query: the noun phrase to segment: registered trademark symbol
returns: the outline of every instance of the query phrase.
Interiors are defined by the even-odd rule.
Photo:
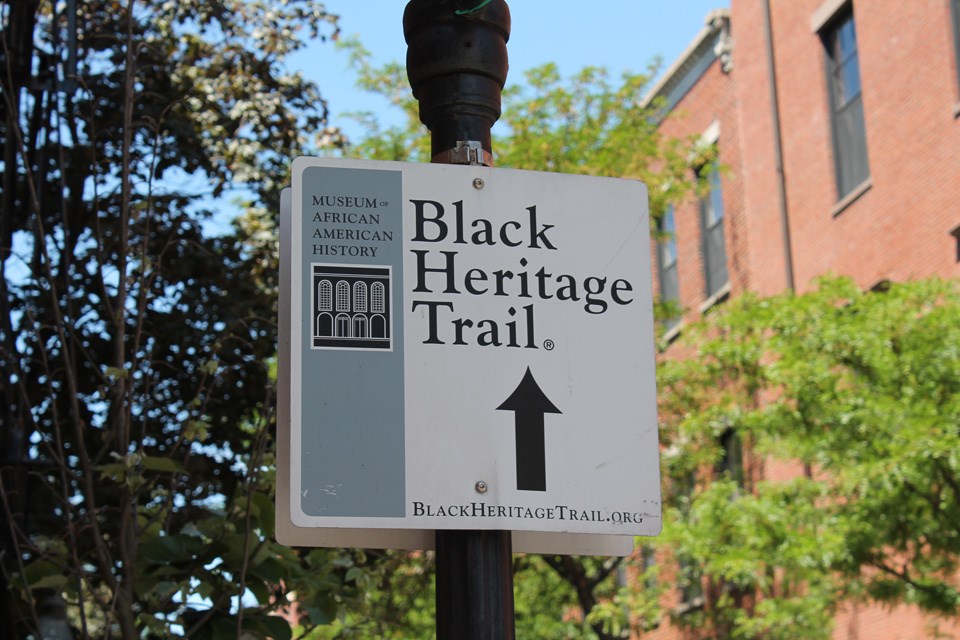
[[[378,205],[382,207],[387,206],[388,206],[388,202],[386,201],[379,201]]]
[[[555,344],[553,340],[548,339],[544,341],[543,345],[546,350],[550,351],[554,349],[555,348]]]

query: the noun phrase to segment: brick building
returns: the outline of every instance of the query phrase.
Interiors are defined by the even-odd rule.
[[[691,320],[728,297],[748,289],[768,296],[788,289],[807,290],[817,276],[831,273],[851,276],[864,289],[915,278],[960,276],[960,0],[731,0],[729,8],[711,12],[704,28],[653,89],[647,100],[661,99],[664,111],[660,131],[672,136],[699,136],[703,147],[715,147],[720,172],[692,160],[691,170],[708,176],[709,194],[676,205],[665,214],[662,228],[673,236],[656,244],[653,284],[662,298],[678,301],[683,313],[666,324],[665,346]],[[833,638],[840,640],[882,640],[924,638],[929,621],[912,608],[848,607],[839,616]],[[641,637],[659,640],[686,637],[665,622]],[[781,465],[765,465],[765,480],[787,477],[797,470]],[[685,594],[672,593],[665,604],[677,610]],[[960,639],[960,624],[939,629]]]

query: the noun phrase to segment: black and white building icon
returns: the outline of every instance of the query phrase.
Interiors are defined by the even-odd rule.
[[[349,266],[313,263],[312,268],[312,348],[391,350],[391,268],[387,266]]]

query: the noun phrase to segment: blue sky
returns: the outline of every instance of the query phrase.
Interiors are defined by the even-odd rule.
[[[523,71],[547,62],[556,62],[564,75],[570,75],[585,66],[602,66],[612,71],[615,76],[624,71],[644,71],[653,57],[660,56],[666,66],[679,56],[704,25],[704,18],[712,9],[729,7],[729,0],[596,0],[585,3],[572,0],[508,0],[512,18],[512,28],[508,48],[510,63],[509,85],[522,82]],[[357,37],[372,54],[376,65],[404,60],[406,51],[402,30],[402,18],[405,0],[325,0],[326,10],[339,15],[343,37]],[[371,111],[381,115],[387,103],[354,88],[354,76],[347,66],[347,53],[327,44],[318,44],[294,58],[291,64],[318,82],[334,116],[333,123],[342,127],[350,135],[360,130],[338,114],[354,111]]]

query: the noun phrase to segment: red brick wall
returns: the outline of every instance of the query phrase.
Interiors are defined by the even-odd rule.
[[[948,277],[960,275],[952,229],[960,225],[960,121],[956,116],[958,92],[948,0],[864,0],[854,3],[871,186],[860,198],[838,213],[823,46],[809,19],[822,0],[771,2],[788,208],[797,287],[803,290],[818,276],[833,272],[851,276],[866,288],[883,279],[901,280],[938,274]],[[716,62],[676,108],[660,130],[669,135],[695,135],[704,132],[714,120],[720,122],[720,160],[728,169],[723,183],[730,273],[734,292],[747,288],[769,295],[783,290],[786,286],[762,13],[760,0],[732,0],[733,71],[725,75]],[[703,271],[700,257],[698,212],[693,199],[677,207],[681,300],[686,307],[696,310],[703,299]]]
[[[784,169],[796,285],[800,291],[811,288],[814,278],[830,273],[848,275],[866,289],[881,280],[960,276],[956,240],[949,232],[960,225],[960,94],[949,0],[853,0],[871,187],[842,210],[838,210],[824,48],[819,35],[811,30],[811,18],[825,0],[771,0]],[[762,0],[730,0],[734,68],[727,74],[715,63],[661,125],[661,132],[675,136],[701,135],[714,121],[719,122],[720,162],[728,168],[723,178],[726,240],[732,295],[747,289],[767,295],[784,291],[786,284]],[[960,637],[960,629],[906,607],[892,608],[851,604],[838,616],[834,637],[838,640],[885,640],[925,638],[937,624],[946,637]],[[698,207],[693,198],[676,207],[680,294],[686,320],[695,319],[705,298]],[[765,476],[782,480],[800,472],[799,465],[767,462]],[[671,640],[685,637],[665,624],[643,638]]]
[[[886,608],[878,605],[851,604],[844,607],[835,620],[834,640],[919,640],[929,638],[960,638],[960,626],[957,622],[931,616],[925,616],[913,607]]]
[[[954,116],[957,92],[953,63],[954,52],[948,0],[873,0],[854,3],[871,185],[870,189],[843,211],[834,213],[837,204],[823,48],[818,36],[810,31],[810,17],[821,0],[772,2],[789,211],[798,288],[806,288],[814,277],[830,272],[851,275],[865,288],[882,279],[902,280],[932,275],[957,276],[956,243],[948,232],[960,224],[960,122]],[[737,60],[753,66],[765,64],[763,53],[740,49]],[[750,88],[744,90],[741,111],[750,112]],[[733,21],[742,6],[761,4],[733,0]]]

